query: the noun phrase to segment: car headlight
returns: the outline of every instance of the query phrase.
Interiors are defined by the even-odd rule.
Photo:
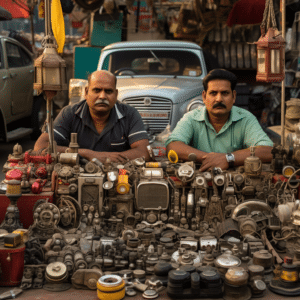
[[[187,112],[191,111],[198,108],[199,107],[205,106],[204,105],[203,100],[201,99],[196,99],[194,100],[190,100],[192,101],[188,104],[187,108]]]

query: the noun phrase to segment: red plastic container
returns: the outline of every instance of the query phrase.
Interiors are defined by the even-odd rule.
[[[33,224],[33,208],[38,199],[48,199],[49,202],[53,203],[54,192],[44,192],[40,194],[25,194],[20,197],[17,202],[17,205],[19,209],[20,213],[20,221],[25,229],[26,229],[30,228],[28,227]],[[1,224],[5,217],[6,210],[10,202],[10,201],[5,194],[1,194],[0,197],[0,224]]]
[[[24,258],[25,246],[24,244],[16,248],[10,249],[12,248],[6,248],[2,245],[0,245],[0,261],[1,267],[0,282],[0,286],[16,286],[20,284],[23,276],[24,264]]]

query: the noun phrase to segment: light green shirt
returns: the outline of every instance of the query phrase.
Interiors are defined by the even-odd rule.
[[[208,153],[212,152],[223,153],[230,153],[241,149],[245,149],[251,146],[273,146],[273,143],[261,127],[255,116],[246,110],[235,106],[233,106],[229,118],[220,131],[217,133],[210,122],[208,118],[206,107],[199,108],[185,114],[178,123],[166,142],[166,147],[170,142],[177,141],[181,141],[197,149]]]

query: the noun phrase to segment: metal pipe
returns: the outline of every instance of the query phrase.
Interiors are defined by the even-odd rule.
[[[285,78],[284,78],[281,83],[281,143],[284,148],[285,146]],[[282,30],[282,36],[285,41],[286,32],[285,34],[286,28],[286,0],[281,0],[281,10],[282,22],[281,26]],[[284,73],[285,75],[285,53],[283,56],[283,61]]]
[[[47,123],[48,127],[49,141],[49,154],[52,154],[54,150],[53,145],[54,144],[53,131],[52,115],[52,98],[51,100],[48,96],[47,98],[46,106],[47,108]]]

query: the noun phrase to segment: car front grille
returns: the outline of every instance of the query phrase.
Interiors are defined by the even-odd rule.
[[[142,97],[128,98],[123,100],[123,103],[129,104],[131,106],[135,107],[141,115],[147,131],[153,134],[162,132],[171,121],[172,103],[170,99],[155,97],[150,97],[144,96],[146,97]],[[145,105],[145,102],[147,103],[147,100],[145,101],[145,98],[151,99],[151,105]]]

